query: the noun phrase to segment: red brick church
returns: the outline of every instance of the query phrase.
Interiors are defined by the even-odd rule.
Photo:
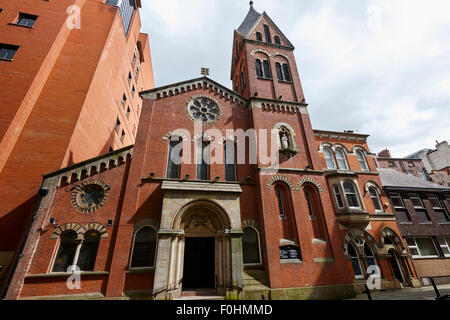
[[[416,286],[418,281],[404,242],[400,237],[393,212],[383,191],[376,165],[376,156],[369,151],[366,135],[313,130],[294,54],[294,46],[266,13],[258,13],[251,3],[250,11],[240,27],[234,33],[231,75],[233,91],[205,76],[142,92],[143,108],[135,145],[45,175],[40,192],[40,200],[21,255],[9,284],[6,299],[23,299],[52,297],[109,298],[125,297],[138,298],[173,299],[192,294],[222,296],[228,299],[322,299],[339,299],[351,297],[362,291],[369,277],[368,267],[380,270],[380,289],[399,289],[403,286]]]

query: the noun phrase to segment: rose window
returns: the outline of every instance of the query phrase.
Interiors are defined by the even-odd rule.
[[[220,109],[218,105],[212,100],[205,97],[201,97],[194,100],[189,104],[188,109],[189,113],[193,120],[202,122],[203,123],[208,123],[215,122],[219,119],[220,113]]]

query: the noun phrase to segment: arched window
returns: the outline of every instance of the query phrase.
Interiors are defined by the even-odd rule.
[[[326,232],[325,219],[322,206],[320,200],[320,196],[317,188],[311,185],[305,185],[304,190],[305,197],[307,204],[310,217],[313,227],[314,235],[315,239],[327,240]]]
[[[243,92],[246,86],[245,74],[243,70],[241,73],[241,88],[242,92]]]
[[[382,206],[378,191],[373,187],[370,187],[369,189],[369,193],[373,203],[374,207],[376,211],[383,211]]]
[[[166,177],[170,179],[179,179],[180,175],[181,156],[182,148],[182,142],[180,137],[178,136],[173,136],[170,141],[169,147],[168,158],[167,172]]]
[[[155,263],[156,248],[157,240],[157,235],[156,231],[153,227],[149,226],[145,226],[138,230],[135,235],[132,255],[131,268],[145,268],[154,267]]]
[[[369,170],[365,156],[362,151],[358,150],[357,149],[356,154],[362,171],[367,171]]]
[[[268,25],[264,25],[264,30],[267,44],[268,43],[272,43],[270,31],[270,29]]]
[[[349,169],[345,153],[341,148],[336,148],[336,157],[338,164],[339,169],[343,170],[347,170]]]
[[[269,79],[273,78],[272,77],[269,61],[265,60],[263,61],[264,77]]]
[[[355,186],[352,182],[348,181],[344,181],[344,190],[347,201],[350,208],[361,208],[358,194]]]
[[[75,231],[66,231],[61,235],[59,249],[53,267],[52,272],[67,272],[68,268],[74,264],[74,260],[76,251],[78,244],[76,240],[77,239],[77,235]]]
[[[235,142],[228,139],[225,143],[224,153],[225,161],[225,175],[226,181],[231,182],[235,182],[236,180],[236,169]]]
[[[334,159],[333,152],[330,147],[326,147],[322,149],[324,150],[323,151],[325,158],[328,170],[329,169],[336,169],[336,164]]]
[[[252,227],[245,227],[243,231],[244,232],[242,240],[243,242],[243,258],[244,264],[249,265],[260,264],[261,262],[260,256],[259,235],[257,231]]]
[[[260,32],[256,32],[256,37],[257,41],[263,41],[262,34]]]
[[[364,247],[364,251],[366,258],[366,263],[367,267],[374,266],[378,265],[377,264],[375,256],[370,246],[366,243]]]
[[[209,174],[210,154],[210,145],[208,141],[204,141],[200,140],[198,141],[197,168],[197,180],[209,180]]]
[[[283,73],[281,64],[278,62],[276,62],[276,68],[277,76],[279,81],[284,81]]]
[[[280,217],[284,218],[286,213],[285,208],[285,201],[283,191],[281,187],[280,186],[276,186],[275,189],[275,191],[278,203]]]
[[[281,45],[280,37],[278,36],[274,36],[274,38],[275,44],[280,45]]]
[[[263,68],[261,60],[257,59],[256,59],[255,63],[256,67],[256,72],[258,77],[264,77],[263,70]]]
[[[96,231],[92,232],[89,232],[85,237],[81,248],[80,253],[77,264],[81,271],[94,271],[95,263],[97,255],[99,245],[101,237],[100,233]]]
[[[283,64],[283,70],[284,76],[284,80],[288,81],[292,81],[292,80],[288,64],[284,63],[286,64]]]
[[[358,255],[357,251],[353,245],[353,244],[350,243],[348,246],[348,253],[351,259],[351,261],[354,273],[356,279],[364,279],[364,275],[362,272],[361,264],[359,255]]]

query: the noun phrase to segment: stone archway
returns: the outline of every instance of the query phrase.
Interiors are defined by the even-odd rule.
[[[184,289],[185,277],[191,276],[187,272],[192,272],[192,257],[185,255],[193,253],[197,255],[194,259],[212,257],[203,262],[209,267],[205,271],[208,278],[211,274],[213,278],[210,289],[217,295],[226,295],[228,291],[235,290],[236,284],[243,286],[242,273],[243,269],[242,246],[242,229],[233,229],[232,220],[227,212],[218,204],[210,200],[196,200],[185,205],[169,218],[166,214],[162,227],[159,232],[157,260],[156,265],[154,287],[154,295],[156,299],[171,299],[180,297]],[[203,255],[190,246],[195,245],[195,240],[202,239],[200,247],[204,249],[205,243],[211,243],[213,253],[205,251]],[[186,278],[186,282],[190,280],[188,289],[207,289],[200,287],[196,288],[191,279]],[[165,222],[169,228],[163,229]],[[204,283],[200,281],[199,286]],[[163,217],[165,213],[163,209]]]

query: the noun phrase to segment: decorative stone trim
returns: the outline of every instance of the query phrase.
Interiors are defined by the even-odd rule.
[[[388,227],[384,227],[380,233],[380,240],[384,247],[385,243],[385,238],[388,237],[392,239],[394,243],[394,245],[398,245],[402,247],[403,250],[403,244],[400,238],[395,231]]]
[[[297,185],[297,190],[301,190],[304,184],[308,183],[312,184],[317,187],[317,189],[321,192],[325,191],[324,190],[321,184],[316,180],[310,177],[305,177],[301,179],[300,179]]]
[[[108,238],[108,231],[105,225],[103,225],[99,223],[90,223],[86,225],[80,230],[84,230],[83,234],[90,231],[96,231],[100,233],[102,239]]]
[[[163,87],[157,88],[147,91],[141,93],[142,98],[147,99],[152,99],[154,100],[161,99],[178,95],[193,91],[199,89],[208,89],[223,98],[227,101],[230,101],[247,110],[249,106],[248,101],[243,98],[231,90],[206,77],[205,77],[195,79]]]
[[[77,240],[83,240],[85,231],[82,227],[82,226],[76,223],[68,223],[61,226],[60,226],[55,230],[50,238],[51,239],[55,240],[59,238],[64,232],[69,231],[73,231],[77,233]]]
[[[189,108],[192,102],[197,99],[205,98],[210,100],[214,102],[217,106],[219,110],[219,113],[215,119],[210,121],[204,122],[201,123],[204,125],[210,125],[218,123],[222,118],[223,116],[223,110],[219,101],[208,95],[202,94],[198,94],[193,96],[188,99],[187,100],[185,104],[185,113],[187,117],[191,120],[195,122],[201,122],[194,118],[193,118],[189,110]]]
[[[176,129],[178,130],[171,131],[165,134],[163,138],[163,140],[172,140],[170,139],[174,136],[178,136],[184,141],[189,141],[188,137],[190,133],[189,132],[189,131],[182,129]]]
[[[356,249],[362,251],[359,253],[363,254],[364,243],[368,242],[370,244],[373,249],[377,250],[381,248],[376,241],[374,237],[365,231],[358,229],[351,229],[346,235],[344,238],[343,245],[345,255],[348,256],[348,244],[351,242],[355,244],[356,246],[355,250]],[[360,239],[360,243],[358,244],[356,239]],[[378,252],[374,252],[375,254]]]
[[[291,190],[295,190],[295,188],[293,184],[287,177],[280,175],[276,175],[269,179],[266,185],[267,190],[268,189],[271,189],[274,183],[278,181],[280,181],[284,182],[289,185],[289,186]]]
[[[294,104],[287,102],[255,101],[253,98],[252,103],[252,107],[255,108],[262,109],[263,111],[270,112],[282,113],[295,114],[309,114],[306,105]]]
[[[67,223],[67,224],[60,226],[55,230],[50,238],[54,240],[58,239],[64,232],[69,231],[73,231],[77,233],[77,240],[83,240],[86,232],[93,231],[98,231],[101,235],[102,239],[108,238],[108,232],[107,227],[99,223],[90,223],[84,226],[76,223]]]
[[[160,223],[155,220],[151,219],[145,219],[141,220],[134,225],[134,228],[135,232],[145,226],[149,226],[153,227],[157,230],[159,230],[160,226]]]
[[[109,197],[110,190],[110,186],[101,181],[97,180],[90,180],[83,183],[75,187],[74,191],[72,192],[71,197],[72,206],[77,210],[82,213],[87,214],[92,213],[97,211],[104,206]],[[91,185],[97,185],[101,187],[104,191],[103,198],[99,203],[92,207],[88,208],[83,207],[80,203],[79,195],[83,191],[85,187]]]
[[[260,234],[261,230],[259,225],[256,221],[249,219],[248,220],[244,220],[242,223],[242,229],[246,228],[247,227],[251,227],[255,228]]]

